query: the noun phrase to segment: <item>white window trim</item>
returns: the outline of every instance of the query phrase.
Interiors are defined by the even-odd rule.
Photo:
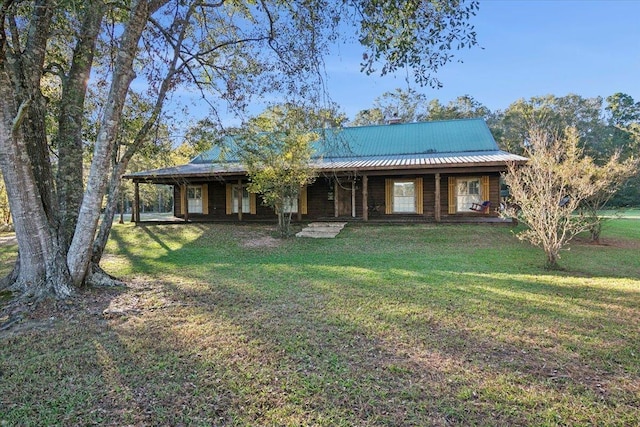
[[[189,213],[199,214],[203,214],[203,193],[202,195],[203,190],[201,185],[189,185],[187,188],[187,204]],[[190,197],[190,190],[194,190],[194,195],[197,197]],[[199,197],[196,196],[199,194]]]
[[[298,213],[299,206],[298,208],[299,197],[287,197],[289,198],[285,198],[284,205],[284,212],[287,213]]]
[[[461,213],[466,212],[474,212],[471,208],[473,203],[481,204],[483,202],[482,197],[482,178],[478,176],[467,176],[463,177],[456,178],[455,189],[456,211]],[[463,195],[459,194],[459,186],[461,182],[469,182],[472,181],[477,181],[478,189],[478,194],[467,194]]]
[[[242,185],[242,213],[251,213],[251,208],[250,195],[247,189],[247,185]],[[238,212],[238,194],[239,184],[232,184],[232,213],[237,214]]]
[[[408,180],[401,179],[395,180],[394,178],[392,185],[393,209],[393,213],[405,214],[408,213],[416,213],[416,188],[415,179],[406,179]],[[396,184],[411,184],[413,187],[413,196],[395,196],[395,188]],[[412,201],[410,206],[410,210],[399,210],[398,207],[399,203],[396,202],[396,197],[408,198],[411,197]],[[409,206],[407,203],[401,204],[402,205]]]

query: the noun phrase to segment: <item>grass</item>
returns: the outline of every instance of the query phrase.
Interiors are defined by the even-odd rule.
[[[600,247],[577,240],[561,259],[564,272],[543,271],[544,253],[514,238],[507,227],[411,225],[379,226],[349,226],[334,240],[295,239],[275,241],[268,226],[203,224],[146,226],[117,225],[114,229],[103,264],[105,269],[129,282],[128,288],[84,290],[74,301],[35,307],[22,323],[0,335],[0,419],[7,425],[218,425],[251,426],[548,425],[640,425],[640,259],[640,222],[636,219],[613,219],[607,223]],[[0,268],[7,269],[16,247],[0,246]]]

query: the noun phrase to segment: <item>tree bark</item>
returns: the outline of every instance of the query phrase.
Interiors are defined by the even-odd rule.
[[[77,222],[79,211],[83,196],[83,139],[82,130],[85,108],[85,101],[88,81],[91,73],[97,40],[105,10],[105,4],[101,1],[93,1],[88,4],[83,21],[79,39],[74,50],[71,68],[66,76],[62,75],[62,100],[58,122],[58,135],[57,139],[58,155],[58,169],[56,181],[59,208],[61,243],[66,251],[70,244]]]
[[[7,95],[7,74],[3,72],[0,78],[0,96],[2,100],[2,131],[0,147],[0,164],[5,180],[19,248],[18,259],[13,275],[13,283],[8,287],[31,298],[39,299],[46,296],[51,295],[61,298],[71,295],[70,279],[56,233],[56,229],[47,216],[40,191],[35,179],[34,168],[30,157],[27,153],[27,144],[24,139],[24,135],[15,119],[20,117],[20,110],[12,116],[13,97]],[[18,126],[10,126],[11,122]]]
[[[4,283],[30,297],[56,296],[62,298],[70,295],[74,288],[82,284],[87,274],[97,227],[111,163],[111,153],[117,139],[125,99],[134,76],[133,62],[141,35],[154,11],[168,0],[133,1],[129,21],[125,23],[118,49],[111,87],[97,138],[86,191],[82,187],[81,129],[87,80],[91,69],[94,50],[105,6],[105,2],[91,2],[84,17],[68,76],[64,77],[58,142],[60,150],[58,184],[61,190],[60,198],[56,197],[45,123],[46,103],[40,91],[47,45],[55,3],[45,0],[35,0],[25,38],[22,42],[13,15],[17,9],[10,4],[3,8],[0,75],[1,119],[0,164],[6,183],[19,246],[19,257],[13,274]],[[62,212],[57,206],[59,200],[63,206]]]
[[[120,199],[121,189],[120,184],[121,178],[125,171],[128,163],[128,159],[125,163],[121,162],[115,165],[112,171],[108,187],[108,193],[102,220],[96,237],[93,243],[92,256],[91,261],[95,266],[99,265],[107,243],[109,235],[118,205]]]
[[[67,262],[74,286],[80,286],[89,272],[89,267],[92,256],[93,243],[107,186],[107,181],[104,177],[109,174],[111,163],[111,156],[116,144],[122,112],[127,94],[131,83],[135,76],[133,69],[133,63],[138,47],[139,41],[151,13],[167,1],[150,2],[139,0],[132,5],[130,17],[124,30],[119,47],[111,85],[95,146],[86,189],[79,213],[78,220],[68,253]]]
[[[107,199],[102,221],[93,244],[91,259],[93,266],[91,271],[101,270],[98,266],[102,257],[114,219],[121,190],[121,178],[126,171],[129,163],[134,155],[146,141],[151,130],[157,123],[168,92],[176,73],[183,43],[188,26],[187,22],[194,8],[190,8],[178,35],[173,50],[173,59],[160,86],[154,107],[149,117],[137,133],[132,144],[128,146],[123,155],[118,159],[117,149],[114,154],[112,171],[107,188]],[[135,215],[139,221],[139,211]]]
[[[40,85],[47,41],[52,19],[53,3],[38,0],[34,5],[32,20],[22,52],[19,40],[10,48],[3,39],[0,68],[0,165],[5,181],[19,249],[16,265],[10,277],[13,281],[8,288],[21,292],[24,296],[37,299],[52,295],[62,298],[69,296],[72,292],[68,273],[57,235],[57,213],[53,196],[53,179],[50,166],[45,126],[45,102],[40,90]]]

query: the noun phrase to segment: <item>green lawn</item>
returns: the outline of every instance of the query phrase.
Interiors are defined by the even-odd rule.
[[[0,419],[8,425],[173,425],[306,426],[585,425],[640,425],[640,219],[628,218],[608,221],[599,247],[578,239],[561,257],[562,272],[543,271],[544,253],[514,238],[512,229],[503,226],[443,225],[348,226],[335,240],[295,239],[276,241],[269,226],[205,224],[146,226],[116,225],[102,266],[129,283],[128,288],[87,290],[71,302],[34,308],[21,324],[0,334]],[[0,269],[7,270],[16,247],[0,246]]]

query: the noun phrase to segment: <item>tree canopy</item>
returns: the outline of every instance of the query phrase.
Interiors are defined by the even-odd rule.
[[[459,96],[444,106],[438,98],[428,100],[426,95],[410,88],[406,90],[397,87],[393,92],[386,92],[376,98],[372,108],[359,111],[350,126],[378,125],[396,121],[403,123],[408,123],[416,121],[429,121],[474,118],[483,118],[488,119],[491,115],[491,111],[481,103],[469,95]]]
[[[353,0],[331,3],[319,0],[206,2],[199,0],[127,0],[123,2],[93,1],[3,0],[0,11],[0,165],[6,185],[19,248],[19,256],[12,274],[0,284],[29,298],[70,296],[76,287],[90,282],[104,239],[110,228],[113,208],[118,199],[119,180],[135,153],[151,139],[147,137],[156,127],[168,95],[179,87],[199,91],[215,118],[220,104],[234,111],[242,111],[254,97],[265,97],[272,91],[284,99],[303,99],[312,103],[323,98],[322,60],[330,43],[340,38],[339,28],[354,28],[363,48],[362,71],[385,74],[407,66],[418,84],[439,85],[434,73],[452,59],[455,50],[476,45],[476,35],[468,19],[477,11],[477,1],[415,1],[399,4],[376,0]],[[126,106],[136,95],[144,96],[150,108],[144,111],[138,131],[125,147],[119,144]],[[88,105],[98,97],[95,126],[88,126]],[[100,224],[105,195],[108,213]],[[90,146],[93,152],[86,157],[83,149]]]
[[[278,230],[283,237],[289,236],[291,214],[301,208],[299,201],[301,189],[315,180],[315,172],[311,164],[311,158],[314,153],[313,143],[320,138],[321,124],[327,116],[306,108],[292,105],[273,106],[256,117],[248,121],[234,138],[238,147],[238,156],[247,169],[250,181],[248,191],[260,194],[265,205],[273,208],[278,218]]]

